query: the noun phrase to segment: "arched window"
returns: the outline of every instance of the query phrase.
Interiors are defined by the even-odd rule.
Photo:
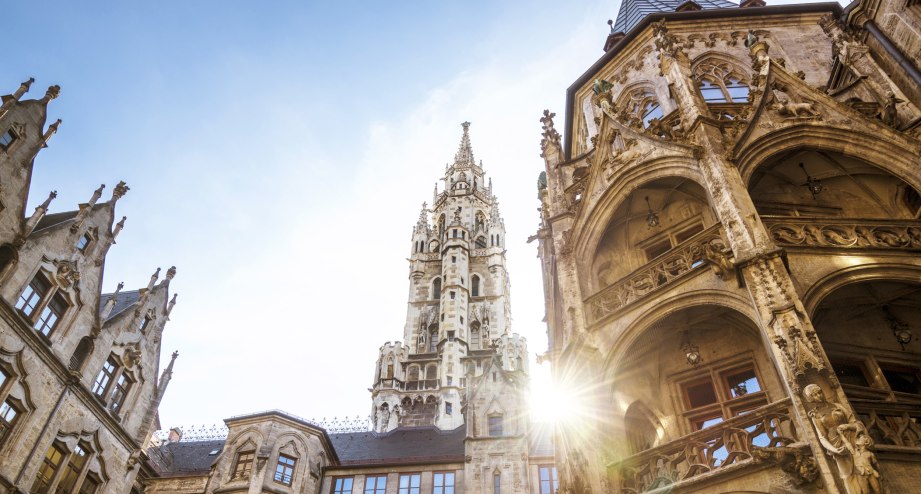
[[[442,283],[440,278],[435,278],[433,281],[432,295],[431,299],[438,299],[441,295],[441,289]]]
[[[428,380],[432,380],[437,379],[437,366],[434,364],[429,364],[426,368],[425,379]]]
[[[693,70],[694,76],[698,81],[698,86],[705,103],[744,103],[748,102],[749,86],[744,80],[743,73],[728,62],[716,60],[707,60],[696,65]]]
[[[625,416],[625,430],[627,434],[627,442],[631,453],[637,453],[651,448],[655,445],[657,436],[656,428],[651,422],[648,416],[650,414],[641,403],[635,402],[629,407]]]
[[[480,349],[481,339],[480,330],[480,326],[479,322],[473,321],[470,326],[470,348],[476,350]]]
[[[443,235],[445,231],[446,218],[444,214],[443,214],[439,216],[438,225],[438,229],[439,235]]]
[[[88,356],[92,353],[94,346],[92,338],[88,336],[81,338],[70,360],[70,370],[75,371],[80,371]]]
[[[419,367],[414,365],[409,368],[408,373],[408,381],[418,381],[419,379]]]
[[[429,346],[428,351],[431,353],[436,351],[438,340],[438,324],[434,324],[429,327],[429,339],[428,344]]]
[[[478,211],[475,217],[475,226],[474,230],[476,231],[481,230],[485,231],[485,216],[482,212]]]
[[[480,296],[480,279],[478,275],[473,275],[471,279],[471,296],[476,297]]]

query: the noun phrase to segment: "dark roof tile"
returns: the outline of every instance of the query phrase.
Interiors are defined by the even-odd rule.
[[[673,12],[687,0],[622,0],[619,12],[613,27],[613,32],[621,32],[626,33],[640,22],[643,18],[652,13],[659,12]],[[737,8],[737,4],[724,0],[694,0],[702,9]]]
[[[442,431],[432,426],[426,427],[402,427],[385,433],[367,432],[360,432],[329,434],[342,465],[367,464],[412,463],[418,461],[462,461],[464,457],[464,442],[466,431],[464,425],[452,431]]]

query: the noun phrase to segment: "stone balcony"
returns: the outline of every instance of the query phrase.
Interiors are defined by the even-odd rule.
[[[716,224],[698,233],[664,254],[656,258],[585,300],[589,325],[594,324],[653,293],[673,284],[706,266],[710,261],[707,254],[708,248],[722,252],[726,249],[721,234],[721,226]]]
[[[681,486],[704,482],[708,479],[763,464],[770,456],[787,455],[803,458],[802,444],[793,422],[789,398],[765,406],[628,457],[608,464],[608,471],[622,493],[669,492]]]
[[[921,220],[893,220],[845,219],[826,217],[819,218],[797,217],[762,216],[763,221],[777,244],[783,247],[812,247],[846,249],[874,249],[914,251],[921,250]]]

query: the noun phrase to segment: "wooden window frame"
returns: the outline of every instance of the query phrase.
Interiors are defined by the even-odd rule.
[[[22,137],[15,131],[11,125],[7,130],[0,134],[0,149],[7,151]],[[7,135],[11,136],[5,143],[3,138]]]
[[[239,451],[235,456],[234,466],[232,471],[230,480],[248,480],[252,475],[252,468],[255,458],[256,450],[254,449]]]
[[[664,255],[685,243],[685,242],[706,230],[705,222],[700,214],[691,218],[686,219],[668,227],[662,231],[637,243],[635,246],[641,249],[646,257],[646,262],[650,262]],[[666,241],[670,244],[670,248],[654,256],[650,256],[649,251],[651,247],[659,245]],[[697,231],[689,235],[685,238],[679,241],[679,236],[697,227]]]
[[[457,478],[456,471],[432,471],[433,478],[432,489],[433,494],[445,494],[448,487],[452,488],[451,492],[456,492],[456,482]],[[442,475],[442,485],[438,486],[436,479],[437,475]],[[447,485],[447,476],[451,475],[451,484]]]
[[[559,478],[557,469],[555,464],[538,464],[538,484],[539,494],[558,494],[559,490]],[[549,491],[545,490],[544,485],[544,481],[540,474],[545,470],[548,472],[548,483]]]
[[[770,397],[765,386],[765,382],[752,353],[748,352],[744,356],[721,360],[673,377],[673,384],[681,413],[690,432],[706,428],[698,425],[704,421],[718,418],[724,421],[748,411],[770,404]],[[759,391],[746,393],[745,395],[734,398],[728,382],[728,376],[751,370],[760,387]],[[687,391],[688,387],[705,382],[711,382],[716,402],[692,408]]]
[[[38,335],[50,344],[50,337],[61,325],[72,306],[71,302],[65,291],[54,282],[53,277],[40,268],[33,276],[29,282],[21,291],[15,305],[20,314],[30,322]],[[44,292],[40,294],[30,310],[26,312],[26,307],[34,300],[33,296],[38,292],[33,285],[38,281],[48,285]],[[55,318],[52,322],[48,324],[46,309],[51,311]],[[54,302],[61,304],[60,311],[52,307]],[[22,298],[30,288],[32,292],[26,299]]]
[[[397,494],[421,494],[421,472],[406,472],[399,474],[397,485]],[[418,486],[414,487],[412,485],[412,480],[414,476],[418,479]],[[409,479],[408,486],[404,488],[401,481],[405,478]]]
[[[58,441],[54,441],[48,449],[43,457],[32,486],[30,490],[36,494],[47,494],[52,490],[68,457],[68,452],[65,446]],[[59,456],[56,464],[50,459],[52,451],[56,452]],[[47,473],[50,469],[50,475],[43,475],[43,473]]]
[[[350,494],[354,488],[354,476],[339,476],[337,477],[333,477],[330,485],[331,489],[331,494]],[[352,482],[349,485],[348,490],[345,490],[344,481],[348,481]],[[343,485],[339,489],[337,485],[337,481],[342,481]]]
[[[283,485],[289,486],[293,485],[295,469],[298,461],[296,457],[283,453],[279,453],[276,462],[276,467],[273,476],[274,481]],[[282,460],[290,460],[290,463],[285,462]],[[285,479],[287,476],[287,482]]]
[[[366,475],[365,478],[364,494],[385,494],[387,485],[388,477],[387,475]],[[374,485],[369,490],[369,480],[374,480]],[[383,485],[381,485],[381,480],[383,481]]]

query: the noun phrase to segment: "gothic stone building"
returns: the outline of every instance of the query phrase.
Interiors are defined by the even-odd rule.
[[[921,4],[914,0],[859,1],[843,9],[837,3],[767,6],[760,0],[744,0],[740,6],[720,0],[624,1],[600,59],[568,88],[563,136],[554,128],[554,114],[544,111],[542,148],[546,171],[538,179],[542,211],[538,239],[544,279],[554,381],[576,395],[581,406],[555,431],[556,456],[563,492],[917,493],[921,466],[921,235],[921,74]]]
[[[161,336],[176,299],[169,300],[169,286],[176,268],[169,268],[163,281],[157,283],[159,269],[144,289],[111,293],[100,293],[106,255],[124,225],[125,217],[116,223],[115,204],[129,189],[123,182],[116,184],[108,201],[100,202],[104,186],[95,191],[88,202],[71,211],[47,214],[55,191],[27,217],[25,212],[35,158],[59,127],[60,119],[45,127],[48,105],[60,93],[57,86],[50,87],[41,99],[22,100],[32,83],[31,78],[12,94],[3,96],[0,108],[0,492],[81,494],[141,492],[145,468],[139,460],[156,425],[156,411],[170,378],[173,360],[158,379]]]
[[[370,430],[337,432],[281,411],[269,411],[226,419],[227,438],[213,441],[182,440],[176,430],[170,439],[148,451],[153,477],[145,484],[148,493],[257,493],[392,494],[517,493],[554,494],[558,487],[549,430],[531,425],[527,408],[528,370],[526,339],[510,331],[509,281],[505,258],[505,230],[491,182],[485,179],[482,164],[475,161],[468,131],[470,123],[464,123],[461,141],[454,159],[445,169],[443,191],[436,185],[430,210],[425,203],[412,231],[409,273],[410,288],[403,339],[381,345],[373,376]]]

